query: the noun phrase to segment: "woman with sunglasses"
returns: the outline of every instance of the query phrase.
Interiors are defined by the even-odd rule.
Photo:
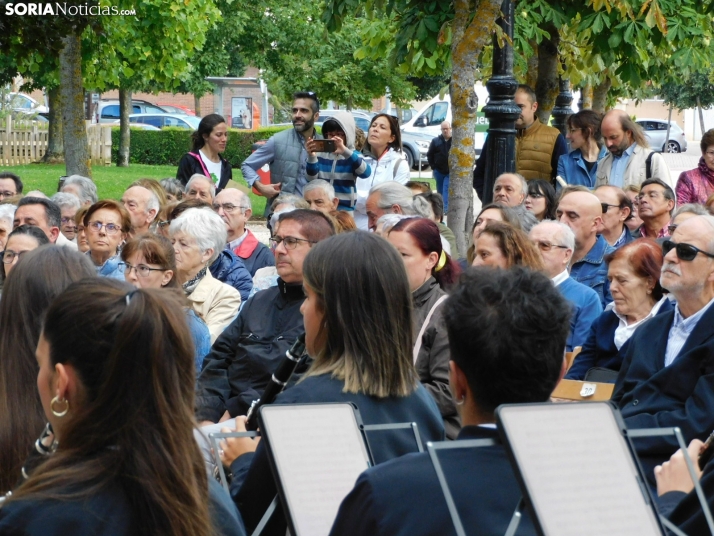
[[[663,260],[662,251],[657,243],[649,239],[638,239],[616,250],[604,258],[608,264],[608,279],[613,300],[598,319],[594,322],[587,340],[566,375],[566,379],[583,380],[591,368],[603,368],[612,371],[619,371],[623,357],[619,352],[637,328],[647,320],[658,314],[671,310],[673,306],[664,294],[659,281]]]
[[[131,227],[131,220],[129,214],[123,205],[113,200],[102,200],[93,204],[87,211],[83,218],[84,230],[89,246],[88,254],[96,268],[98,275],[124,281],[124,277],[118,253]]]
[[[549,182],[541,179],[533,179],[528,181],[528,192],[524,204],[525,208],[529,211],[534,214],[538,221],[549,220],[557,220],[555,212],[557,206],[555,190]]]
[[[177,271],[175,253],[170,241],[162,236],[147,233],[129,240],[122,249],[121,256],[125,280],[138,288],[160,288],[181,292],[176,276]],[[211,344],[210,333],[207,326],[195,313],[190,307],[186,307],[186,318],[195,347],[195,360],[197,375],[201,370],[204,357],[210,350]]]
[[[582,110],[569,116],[567,120],[567,138],[570,142],[571,152],[560,157],[558,162],[557,173],[568,185],[581,185],[591,189],[595,186],[598,163],[607,153],[607,149],[601,145],[601,138],[600,125],[603,117],[598,113],[592,110]],[[555,188],[560,189],[561,185],[557,183]]]

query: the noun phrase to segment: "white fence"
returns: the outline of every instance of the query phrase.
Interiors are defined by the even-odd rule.
[[[48,123],[35,121],[18,121],[8,117],[0,120],[0,166],[7,166],[27,164],[39,161],[44,155],[47,149],[48,141]],[[93,165],[111,165],[111,126],[91,124],[87,121],[87,137],[91,160]]]

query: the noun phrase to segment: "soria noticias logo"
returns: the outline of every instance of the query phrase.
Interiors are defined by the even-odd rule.
[[[65,2],[56,2],[54,3],[9,3],[5,4],[5,15],[10,16],[14,15],[23,16],[54,16],[65,15],[76,16],[129,16],[136,15],[135,9],[121,10],[115,6],[102,6],[95,4],[69,4]]]

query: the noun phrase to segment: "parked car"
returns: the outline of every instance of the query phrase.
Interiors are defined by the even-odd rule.
[[[98,104],[96,114],[96,119],[98,123],[113,123],[120,119],[120,109],[119,100],[115,99],[101,99]],[[145,113],[158,114],[168,113],[164,109],[147,101],[139,100],[132,100],[132,114],[141,114]]]
[[[130,128],[138,129],[143,130],[148,130],[157,131],[161,129],[159,128],[149,124],[137,123],[130,123]],[[111,124],[113,126],[119,126],[121,121],[117,121]]]
[[[371,117],[367,113],[353,110],[351,112],[355,120],[356,126],[362,130],[366,135],[371,121]],[[345,110],[324,109],[326,110],[320,110],[318,119],[314,125],[321,127],[323,123],[334,116],[334,112],[339,111],[347,111]]]
[[[189,108],[185,106],[180,105],[170,104],[157,103],[157,107],[158,106],[165,110],[167,113],[171,113],[179,115],[185,115],[196,116],[195,112]]]
[[[201,119],[195,116],[172,114],[147,113],[143,114],[131,114],[128,119],[132,125],[137,124],[144,124],[153,126],[157,128],[174,127],[192,130],[197,130]]]
[[[47,113],[49,111],[48,107],[41,104],[29,95],[12,92],[6,95],[7,102],[6,107],[13,111],[28,115],[33,114]]]
[[[665,139],[667,135],[667,121],[659,119],[642,118],[635,121],[643,128],[646,137],[652,149],[659,152],[678,153],[687,151],[687,141],[683,131],[674,121],[670,122],[670,127],[669,140],[665,147]]]
[[[411,169],[418,169],[420,161],[422,169],[428,168],[428,164],[427,153],[433,137],[426,134],[401,131],[401,137],[403,150]]]

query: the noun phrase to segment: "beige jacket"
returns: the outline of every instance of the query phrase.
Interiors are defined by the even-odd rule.
[[[241,300],[239,292],[234,288],[215,279],[208,270],[205,276],[191,294],[187,296],[195,312],[206,324],[209,330],[212,344],[223,331],[237,316]]]
[[[651,151],[651,149],[636,145],[634,151],[627,164],[623,177],[623,187],[633,184],[639,185],[646,180],[646,160]],[[651,160],[651,178],[659,179],[670,186],[674,192],[675,189],[675,183],[670,176],[669,169],[662,155],[658,153],[654,153]],[[613,161],[613,155],[608,151],[607,155],[598,162],[595,187],[609,184],[609,178]]]

